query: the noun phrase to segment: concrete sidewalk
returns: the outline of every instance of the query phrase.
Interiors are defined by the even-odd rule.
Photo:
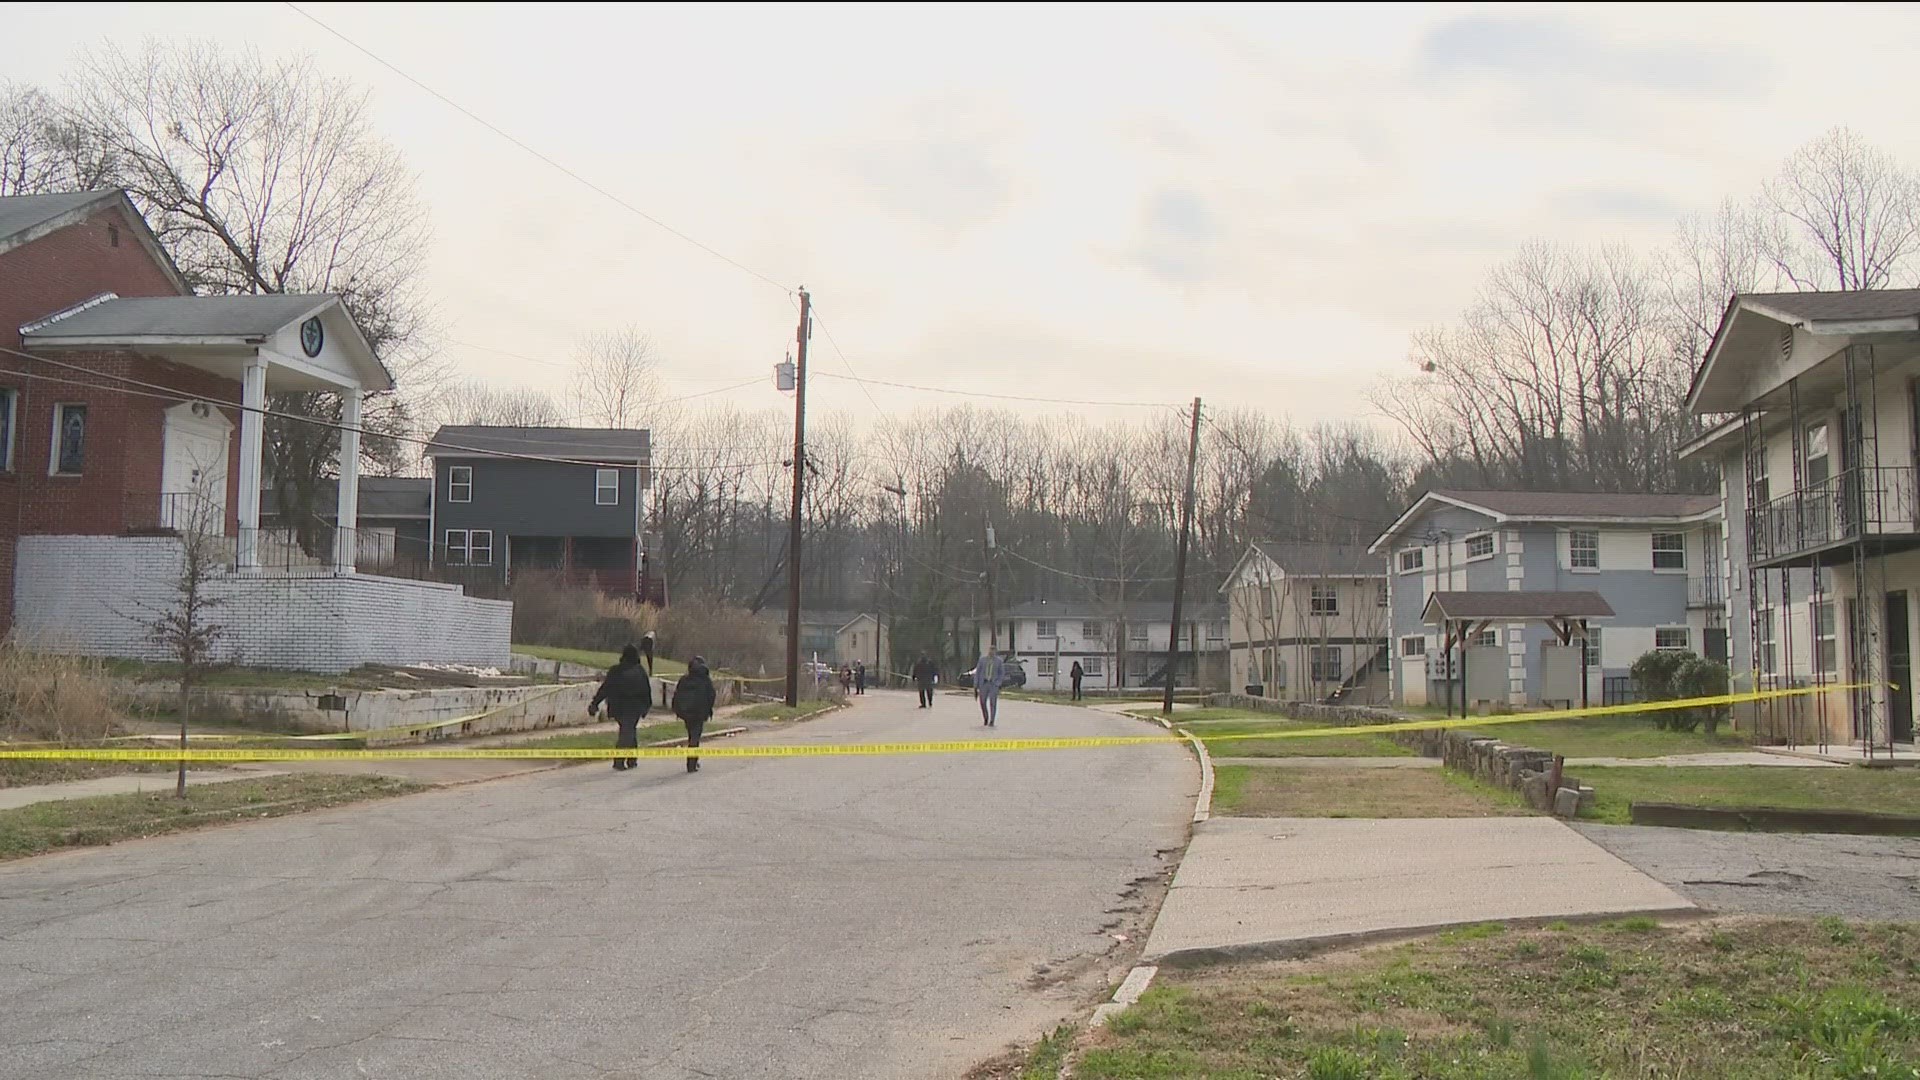
[[[1145,963],[1202,962],[1229,958],[1292,955],[1327,945],[1476,922],[1698,913],[1692,902],[1556,820],[1541,817],[1432,819],[1216,818],[1198,825],[1147,943]]]
[[[79,781],[0,788],[0,810],[9,810],[40,803],[112,795],[173,790],[177,774],[169,771],[115,775]],[[189,786],[257,779],[285,774],[288,770],[280,768],[243,767],[230,770],[205,771],[189,770],[187,777]]]

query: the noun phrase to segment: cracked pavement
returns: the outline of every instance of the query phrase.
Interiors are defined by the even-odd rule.
[[[622,774],[591,764],[351,807],[21,861],[0,868],[0,1080],[8,1078],[657,1077],[950,1077],[1087,1005],[1129,961],[1147,911],[1141,884],[1163,878],[1184,841],[1199,772],[1185,749],[1172,744],[1107,750],[813,759],[709,759],[695,776],[668,760]],[[884,741],[1131,734],[1140,723],[1088,710],[1003,700],[999,728],[984,734],[969,700],[948,696],[924,713],[909,694],[880,692],[828,717],[748,741]]]

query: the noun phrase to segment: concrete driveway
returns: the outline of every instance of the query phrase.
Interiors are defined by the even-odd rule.
[[[1033,1037],[1088,1002],[1131,957],[1115,935],[1138,937],[1140,913],[1185,837],[1198,772],[1187,751],[1173,744],[1111,750],[779,760],[713,760],[691,777],[675,762],[644,762],[636,774],[590,764],[356,807],[13,863],[0,871],[0,1076],[328,1078],[951,1077],[1015,1040]],[[877,692],[847,710],[760,741],[900,740],[982,737],[971,703],[945,696],[927,713],[907,694]],[[1004,701],[994,738],[1131,734],[1142,725],[1089,710]]]

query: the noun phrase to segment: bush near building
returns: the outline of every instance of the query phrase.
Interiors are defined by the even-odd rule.
[[[1670,701],[1728,694],[1730,679],[1726,664],[1703,658],[1688,650],[1655,650],[1646,653],[1634,662],[1629,671],[1644,702]],[[1649,714],[1659,729],[1691,732],[1702,727],[1711,736],[1730,713],[1726,705],[1659,710]]]

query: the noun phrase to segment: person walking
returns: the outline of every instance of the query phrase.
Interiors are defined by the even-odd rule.
[[[1071,691],[1071,700],[1076,701],[1082,700],[1082,687],[1085,671],[1079,660],[1075,660],[1070,668]]]
[[[1005,664],[997,654],[997,650],[990,647],[977,663],[973,673],[975,693],[980,705],[984,726],[996,726],[999,693],[1006,676]]]
[[[707,664],[702,656],[694,656],[689,663],[687,672],[676,683],[672,703],[675,715],[683,721],[687,734],[687,746],[690,751],[698,749],[705,723],[713,714],[716,702],[716,693]],[[685,761],[688,773],[698,772],[700,767],[698,755],[690,753]]]
[[[600,706],[604,703],[610,716],[618,726],[615,748],[637,748],[637,728],[652,706],[651,673],[641,659],[639,651],[633,644],[625,646],[616,665],[609,670],[590,703],[588,711],[590,717],[596,716]],[[613,767],[617,772],[638,766],[637,758],[614,759]]]
[[[931,708],[934,697],[934,688],[937,675],[937,668],[927,652],[923,651],[911,669],[911,676],[917,687],[919,699],[919,708]]]
[[[854,673],[855,691],[856,695],[864,695],[866,688],[866,671],[863,661],[855,664]]]

